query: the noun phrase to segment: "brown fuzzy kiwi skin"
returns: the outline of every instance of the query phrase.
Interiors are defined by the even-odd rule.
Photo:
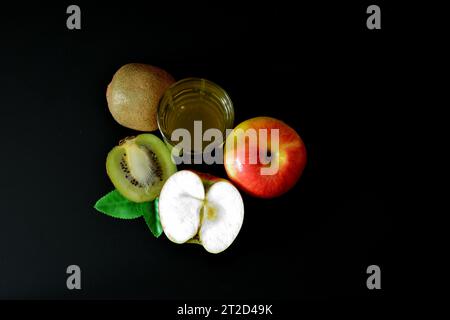
[[[113,117],[119,124],[132,129],[140,131],[153,131],[158,129],[157,120],[157,110],[159,101],[167,88],[175,82],[174,78],[167,72],[157,67],[149,65],[137,63],[131,63],[123,66],[115,73],[110,84],[108,85],[106,95],[109,109]]]

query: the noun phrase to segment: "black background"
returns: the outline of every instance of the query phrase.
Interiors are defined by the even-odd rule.
[[[144,3],[98,4],[79,3],[82,11],[82,30],[72,31],[66,29],[66,3],[53,6],[39,5],[4,6],[1,12],[1,72],[0,76],[2,153],[0,186],[2,203],[0,218],[0,298],[91,299],[306,299],[389,295],[393,278],[392,248],[389,241],[393,232],[392,213],[389,209],[388,146],[392,114],[396,107],[391,95],[396,88],[401,30],[392,23],[396,12],[388,6],[382,6],[382,30],[366,30],[367,4],[301,4],[297,7],[247,6],[193,4],[182,8],[174,4],[161,9],[148,1]],[[105,172],[105,155],[122,138],[136,133],[117,124],[108,112],[105,96],[106,87],[115,71],[122,65],[130,62],[148,63],[164,68],[177,79],[192,76],[210,79],[225,88],[234,102],[237,123],[252,117],[265,115],[281,119],[296,129],[307,146],[308,164],[301,180],[288,194],[274,200],[262,200],[244,196],[246,213],[243,227],[235,243],[221,255],[211,255],[197,245],[174,245],[163,236],[157,240],[151,235],[143,220],[119,221],[97,213],[93,208],[95,201],[113,188]],[[366,268],[372,264],[380,265],[382,272],[382,291],[377,293],[366,288]],[[80,265],[82,272],[82,291],[66,289],[66,267],[72,264]],[[201,169],[225,177],[221,166]]]

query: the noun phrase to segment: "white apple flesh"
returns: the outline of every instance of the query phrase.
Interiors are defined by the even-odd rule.
[[[176,243],[183,243],[194,237],[197,234],[200,223],[200,217],[199,212],[203,206],[205,194],[204,188],[201,180],[195,173],[184,170],[178,172],[170,177],[164,185],[161,191],[159,199],[159,212],[161,224],[166,235],[170,240]]]
[[[159,198],[159,212],[161,224],[168,239],[176,243],[183,243],[187,242],[200,243],[209,253],[219,253],[225,250],[233,243],[241,228],[244,216],[244,207],[242,198],[238,190],[228,181],[224,179],[217,179],[206,181],[204,185],[201,181],[209,178],[202,175],[202,179],[194,172],[183,170],[172,175],[164,185]],[[205,185],[209,186],[205,193]]]
[[[199,238],[205,249],[209,252],[214,253],[218,253],[223,251],[230,246],[239,233],[243,222],[244,214],[244,210],[243,201],[239,192],[229,181],[220,181],[213,184],[206,193],[206,202],[203,208],[203,217],[201,226],[199,232]]]

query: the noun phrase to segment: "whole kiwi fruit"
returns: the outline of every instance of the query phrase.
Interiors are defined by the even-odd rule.
[[[108,107],[113,117],[119,124],[132,129],[140,131],[153,131],[158,128],[157,121],[157,110],[159,101],[165,91],[175,80],[169,73],[157,67],[149,65],[137,63],[131,63],[123,66],[115,73],[110,84],[108,85],[106,95]]]

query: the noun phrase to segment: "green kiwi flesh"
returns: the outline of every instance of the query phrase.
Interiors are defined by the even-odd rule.
[[[106,162],[107,173],[115,187],[124,197],[134,202],[144,202],[154,200],[159,194],[165,182],[171,175],[177,171],[176,166],[172,160],[170,152],[162,140],[151,134],[142,134],[135,137],[130,137],[123,140],[109,152]]]

